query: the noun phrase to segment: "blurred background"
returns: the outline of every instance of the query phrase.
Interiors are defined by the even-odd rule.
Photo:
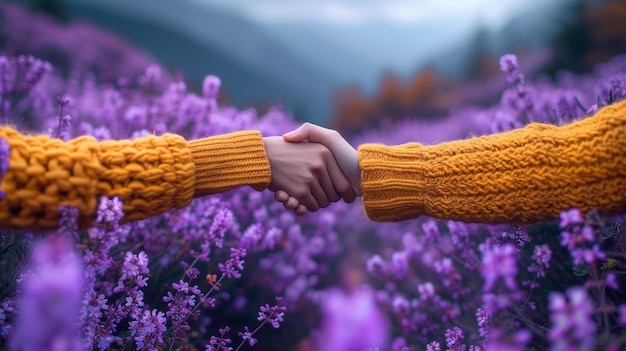
[[[255,107],[262,113],[270,106],[281,105],[297,119],[334,127],[347,134],[405,118],[433,119],[446,114],[456,106],[489,104],[499,97],[486,91],[500,92],[504,83],[499,73],[497,60],[503,53],[517,54],[528,77],[540,73],[554,74],[560,69],[578,72],[590,71],[592,66],[626,50],[626,2],[616,0],[326,0],[4,0],[0,40],[0,51],[9,54],[29,53],[48,60],[58,67],[76,67],[82,57],[99,56],[102,65],[90,68],[104,80],[108,76],[139,75],[149,61],[157,62],[173,77],[183,78],[194,89],[199,90],[203,78],[208,74],[218,75],[224,82],[220,100],[240,108]],[[58,23],[59,34],[36,40],[37,28],[20,24],[19,16],[25,16],[13,4],[19,4],[23,10],[47,16]],[[71,46],[75,57],[63,57],[54,46]],[[122,40],[129,46],[124,52],[110,42]]]

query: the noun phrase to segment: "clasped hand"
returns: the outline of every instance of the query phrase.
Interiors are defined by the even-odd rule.
[[[275,193],[275,199],[283,204],[286,209],[291,210],[298,215],[302,215],[309,211],[314,212],[342,199],[348,203],[353,202],[356,197],[362,195],[357,151],[336,131],[308,123],[305,123],[297,129],[282,136],[267,137],[263,138],[271,170],[271,180],[269,189]]]

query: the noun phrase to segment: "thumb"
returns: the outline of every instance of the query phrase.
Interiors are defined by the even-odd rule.
[[[305,123],[300,126],[294,130],[291,131],[283,134],[283,137],[285,141],[292,142],[301,142],[307,140],[310,133],[309,133],[307,125],[309,123]]]
[[[306,122],[296,129],[283,135],[284,140],[291,142],[301,142],[306,140],[323,144],[328,147],[330,147],[335,143],[342,139],[340,135],[336,131]]]

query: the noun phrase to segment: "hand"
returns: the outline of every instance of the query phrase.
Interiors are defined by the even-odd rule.
[[[356,195],[350,183],[341,170],[330,150],[320,143],[291,143],[284,140],[281,136],[263,138],[267,155],[270,163],[271,175],[270,190],[276,192],[281,191],[291,195],[291,199],[283,200],[284,205],[298,215],[303,215],[307,210],[313,212],[326,207],[342,198],[354,199]]]
[[[360,168],[358,162],[358,153],[337,131],[325,128],[309,123],[304,123],[302,126],[291,132],[284,134],[283,138],[290,142],[300,142],[307,141],[321,144],[327,147],[332,153],[344,176],[336,179],[341,182],[346,176],[356,196],[361,196],[362,192],[360,180]],[[297,212],[302,210],[301,205],[293,195],[287,191],[278,191],[274,194],[276,200],[283,203],[286,208]],[[353,201],[355,197],[350,197],[344,196],[344,200],[349,203]],[[331,178],[335,183],[335,178]]]

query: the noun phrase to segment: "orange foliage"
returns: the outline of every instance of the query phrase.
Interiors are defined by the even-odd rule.
[[[626,2],[621,0],[611,0],[606,3],[606,5],[598,9],[589,11],[585,14],[585,19],[589,24],[591,29],[589,34],[591,42],[594,43],[593,48],[590,52],[584,54],[583,61],[586,67],[590,67],[595,63],[607,61],[617,53],[626,53],[626,23]]]
[[[395,120],[417,115],[428,118],[443,114],[447,111],[454,100],[455,85],[439,77],[433,69],[425,69],[406,83],[402,82],[394,73],[386,73],[382,78],[378,90],[373,97],[369,98],[364,97],[361,91],[356,86],[351,86],[338,90],[333,97],[335,113],[331,128],[350,133],[366,127],[376,126],[382,120]]]

